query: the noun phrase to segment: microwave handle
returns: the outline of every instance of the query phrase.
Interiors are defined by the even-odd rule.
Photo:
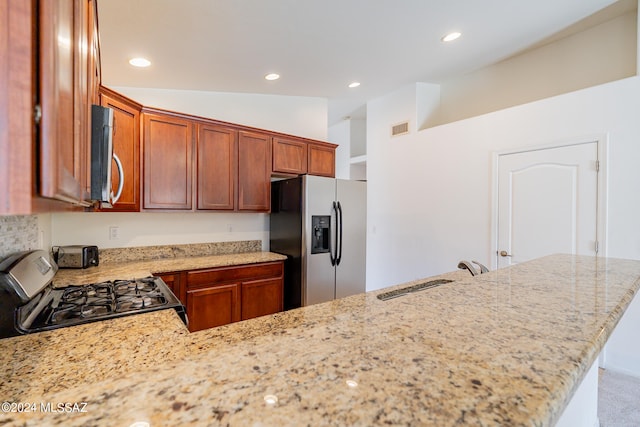
[[[111,204],[115,204],[120,197],[122,193],[124,184],[124,173],[121,161],[115,153],[113,153],[113,159],[115,162],[117,167],[119,178],[118,188],[115,197],[111,191]]]

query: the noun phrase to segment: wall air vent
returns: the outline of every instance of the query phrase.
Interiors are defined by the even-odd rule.
[[[392,126],[391,131],[391,135],[392,137],[401,135],[409,133],[409,122],[407,121],[408,122],[403,122]]]

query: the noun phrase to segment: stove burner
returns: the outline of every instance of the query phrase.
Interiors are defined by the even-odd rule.
[[[81,286],[72,286],[64,289],[60,298],[51,304],[51,312],[47,324],[61,324],[67,322],[72,322],[76,319],[87,319],[103,317],[111,313],[118,313],[133,312],[154,307],[160,307],[168,303],[164,293],[157,285],[154,277],[131,280],[120,280]]]
[[[27,303],[15,309],[15,334],[22,334],[43,331],[136,314],[165,309],[175,309],[184,322],[188,324],[184,307],[167,286],[160,278],[149,277],[141,279],[110,281],[80,286],[71,286],[64,288],[55,288],[51,282]]]

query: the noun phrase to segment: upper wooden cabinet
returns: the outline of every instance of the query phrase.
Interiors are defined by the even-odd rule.
[[[144,127],[143,146],[143,190],[144,198],[143,208],[148,209],[165,209],[172,210],[179,209],[192,209],[192,201],[193,129],[194,125],[192,121],[175,116],[143,112]]]
[[[275,173],[292,174],[298,175],[307,173],[307,158],[308,154],[307,143],[290,139],[273,137],[272,159],[273,165],[272,171]]]
[[[124,173],[124,184],[122,193],[116,204],[111,209],[102,209],[106,211],[136,212],[140,210],[140,116],[141,106],[127,98],[106,88],[100,88],[101,105],[114,110],[113,137],[113,151],[121,161]],[[120,178],[117,173],[112,173],[112,188],[117,188]],[[112,165],[112,170],[116,171],[115,161]]]
[[[100,63],[97,57],[97,26],[94,0],[29,1],[6,0],[0,6],[0,93],[0,166],[0,214],[25,214],[55,210],[76,209],[80,206],[89,206],[90,170],[90,105],[97,101],[96,89],[100,76]]]
[[[207,120],[184,115],[143,108],[143,209],[182,210],[213,210],[265,212],[270,211],[271,136],[263,133],[241,131]],[[192,158],[192,147],[195,147],[195,154]]]
[[[335,177],[335,146],[331,144],[318,144],[310,143],[308,146],[308,168],[307,173],[311,175],[325,176],[330,177]]]
[[[95,51],[86,47],[92,46],[94,22],[89,21],[95,15],[89,11],[96,5],[90,0],[39,1],[39,41],[40,45],[39,58],[39,104],[41,108],[39,161],[40,167],[39,192],[40,196],[89,206],[90,134],[90,108],[95,90],[89,87],[91,66],[96,66],[96,62],[90,59],[90,55]]]
[[[235,208],[238,156],[237,141],[237,131],[224,127],[205,124],[197,124],[197,162],[196,166],[197,174],[197,210],[231,210]]]
[[[271,137],[263,133],[240,131],[238,141],[238,210],[243,211],[263,211],[268,212],[270,208],[271,143]]]
[[[336,146],[332,144],[310,141],[303,138],[297,138],[293,137],[289,138],[274,137],[272,147],[272,173],[275,175],[296,175],[307,174],[331,177],[335,177],[335,150]]]
[[[32,212],[33,193],[38,177],[32,157],[35,153],[35,126],[33,121],[35,80],[33,70],[36,62],[33,53],[37,44],[33,34],[33,23],[35,12],[33,2],[21,0],[8,0],[0,2],[0,214],[27,214]]]

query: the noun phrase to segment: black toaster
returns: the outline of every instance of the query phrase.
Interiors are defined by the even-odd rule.
[[[53,248],[54,254],[54,259],[59,268],[77,268],[82,269],[99,265],[98,248],[97,246],[71,245],[73,246],[61,246]]]

